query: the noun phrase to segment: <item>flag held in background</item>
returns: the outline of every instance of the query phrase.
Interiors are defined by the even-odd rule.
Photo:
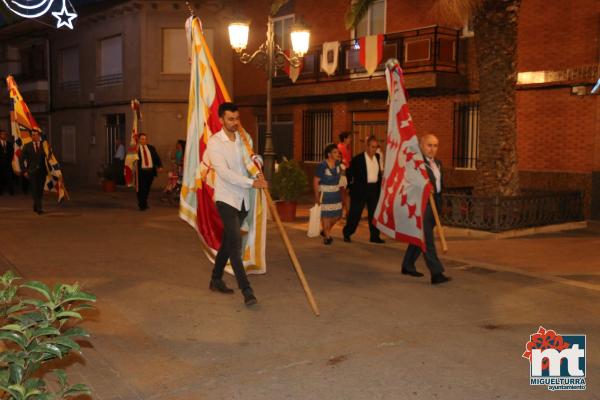
[[[211,167],[206,151],[209,138],[222,129],[218,114],[219,104],[231,101],[204,38],[200,21],[197,17],[187,19],[186,30],[191,48],[191,70],[188,115],[188,127],[179,215],[197,231],[203,250],[212,263],[221,244],[223,226],[214,201],[214,192],[215,172]],[[242,258],[248,274],[266,273],[265,253],[266,237],[266,197],[263,191],[250,189],[251,206],[243,228],[247,233],[242,237],[243,245]],[[257,164],[258,157],[253,154],[251,138],[244,129],[240,127],[240,132],[244,162],[250,176],[256,175],[260,170]],[[227,266],[226,271],[232,273],[231,267]]]
[[[125,182],[128,187],[135,187],[137,191],[137,173],[138,151],[139,122],[143,119],[142,118],[140,103],[137,99],[131,100],[131,107],[133,115],[133,124],[132,133],[129,144],[127,148],[127,153],[125,158],[124,173]]]
[[[11,130],[14,141],[14,155],[12,164],[14,172],[20,175],[21,171],[20,165],[21,149],[25,144],[31,142],[31,132],[36,131],[42,134],[41,130],[30,111],[18,89],[16,82],[10,74],[7,78],[7,86],[9,91]],[[48,173],[45,182],[44,190],[58,193],[58,203],[68,197],[59,163],[48,141],[44,140],[42,145],[45,153],[45,160]]]
[[[373,222],[378,229],[385,234],[395,239],[419,246],[425,251],[425,245],[423,231],[423,214],[432,189],[428,176],[413,122],[408,107],[402,72],[397,60],[391,59],[386,64],[386,76],[390,102],[389,107],[388,127],[385,165],[381,191]]]
[[[378,35],[374,35],[363,37],[359,39],[360,51],[359,56],[360,62],[366,69],[369,76],[373,75],[382,60],[383,54],[383,43],[384,35],[380,34]]]

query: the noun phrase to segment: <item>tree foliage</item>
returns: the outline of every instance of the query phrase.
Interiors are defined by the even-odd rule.
[[[53,392],[49,389],[39,373],[42,366],[57,359],[62,359],[72,352],[80,352],[80,346],[75,339],[89,336],[85,330],[74,325],[82,319],[81,311],[91,308],[91,304],[97,299],[94,295],[81,291],[79,285],[56,284],[51,288],[42,282],[32,281],[18,284],[19,278],[10,270],[0,277],[0,339],[4,349],[0,354],[0,398],[15,400],[52,400],[63,399],[92,393],[86,385],[81,384],[69,385],[66,374],[63,370],[53,370],[59,389]]]

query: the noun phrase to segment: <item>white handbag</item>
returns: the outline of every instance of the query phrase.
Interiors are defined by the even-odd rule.
[[[307,236],[310,238],[317,237],[320,235],[321,227],[321,204],[315,204],[310,210],[308,227]],[[323,193],[321,193],[321,200],[322,202]]]

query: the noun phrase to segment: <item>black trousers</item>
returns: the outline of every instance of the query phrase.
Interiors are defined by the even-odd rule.
[[[243,290],[250,287],[243,264],[242,257],[242,241],[240,231],[241,226],[248,213],[242,203],[242,210],[240,211],[226,203],[218,201],[216,203],[217,210],[222,220],[224,226],[221,244],[215,259],[215,264],[212,273],[212,280],[218,280],[222,279],[224,270],[228,260],[230,260],[239,288]]]
[[[29,185],[31,193],[33,200],[33,210],[37,212],[38,211],[42,211],[42,201],[44,190],[44,186],[46,178],[46,173],[33,173],[29,175]]]
[[[367,184],[365,192],[355,193],[356,189],[352,189],[350,192],[350,208],[347,219],[346,224],[343,229],[343,235],[349,237],[354,234],[360,221],[365,205],[367,206],[370,235],[370,239],[376,239],[380,237],[380,232],[373,224],[373,220],[380,193],[380,186],[375,183]]]
[[[148,201],[147,201],[152,183],[154,178],[154,171],[151,169],[140,169],[138,177],[138,190],[137,194],[138,206],[141,210],[148,208]]]
[[[426,264],[432,276],[442,273],[444,271],[444,267],[438,257],[435,244],[433,229],[435,225],[435,221],[431,207],[428,202],[425,212],[423,222],[424,226],[424,234],[426,245],[426,252],[424,256]],[[415,263],[422,252],[421,248],[418,246],[410,244],[408,247],[402,263],[402,270],[415,271],[416,269]]]
[[[0,194],[4,194],[3,193],[5,189],[12,195],[14,195],[13,177],[12,168],[10,164],[0,166]]]

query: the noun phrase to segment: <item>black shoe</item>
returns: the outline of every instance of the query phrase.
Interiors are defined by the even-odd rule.
[[[323,242],[324,242],[325,245],[331,245],[332,241],[333,243],[333,238],[331,237],[327,237],[329,238],[324,238]]]
[[[350,236],[344,235],[343,238],[344,242],[351,243],[351,239]]]
[[[385,240],[382,239],[378,237],[376,238],[372,238],[371,237],[370,242],[375,243],[381,244],[385,243]]]
[[[253,293],[253,290],[250,288],[248,288],[244,290],[243,289],[242,293],[244,297],[244,304],[247,306],[251,306],[257,304],[257,300]]]
[[[37,210],[36,212],[38,215],[42,215],[44,212],[44,211],[40,209],[41,210]]]
[[[443,283],[448,282],[451,280],[451,277],[448,277],[444,275],[441,273],[434,275],[431,279],[431,283],[435,285],[435,284],[439,284]]]
[[[425,275],[415,270],[410,270],[402,269],[401,273],[404,275],[408,275],[414,277],[422,277]]]
[[[209,289],[212,291],[217,291],[221,293],[229,294],[233,294],[234,290],[227,287],[224,281],[219,279],[220,280],[212,279],[209,284]]]

